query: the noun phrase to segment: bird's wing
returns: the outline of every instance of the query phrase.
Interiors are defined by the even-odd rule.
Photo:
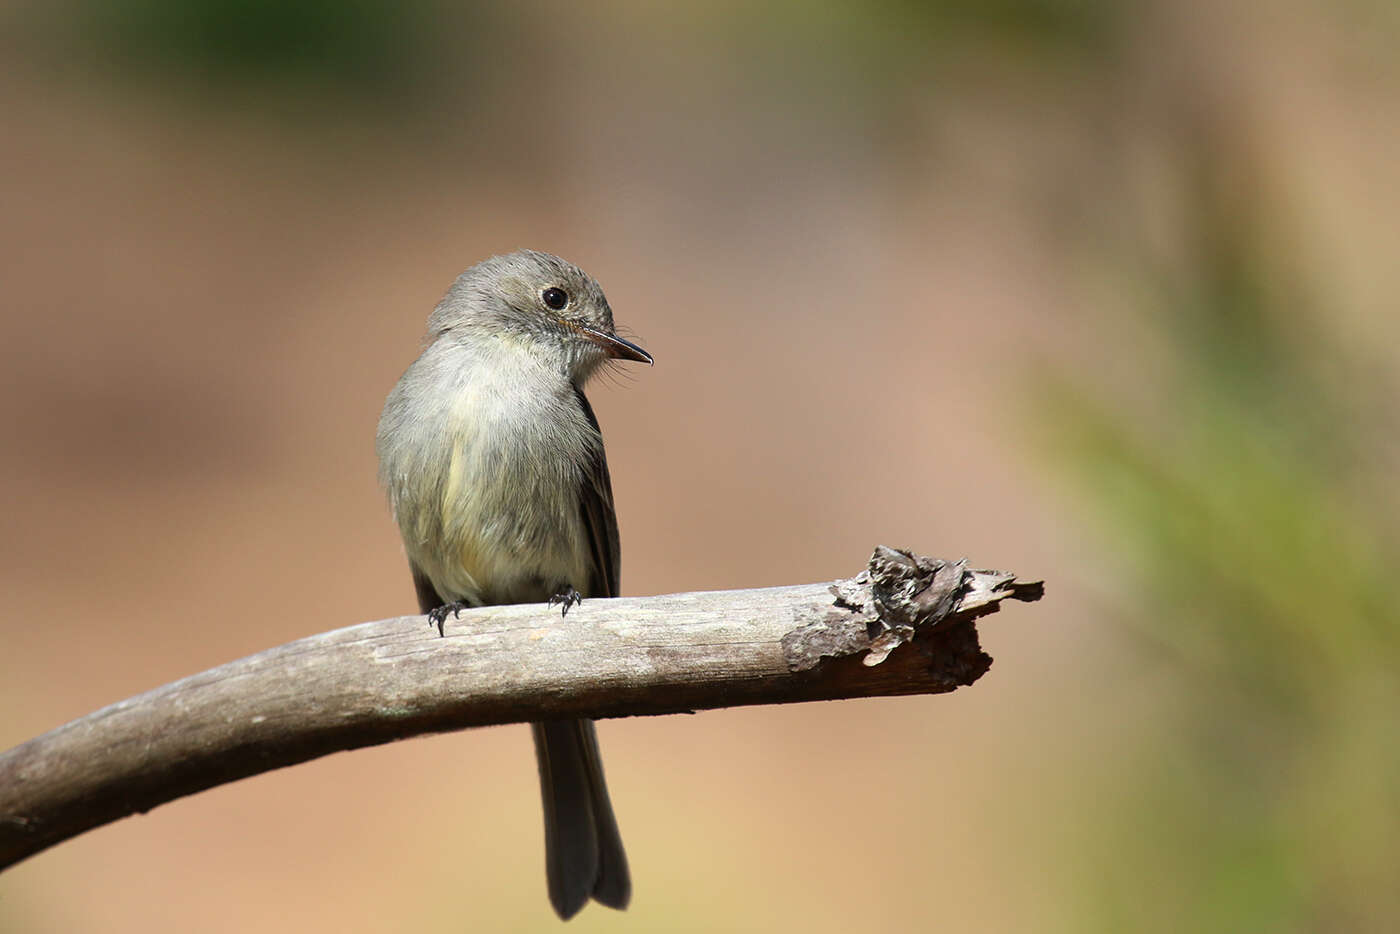
[[[421,613],[427,613],[449,602],[443,599],[438,593],[426,574],[410,561],[410,567]]]
[[[599,442],[591,462],[585,466],[580,498],[581,515],[591,551],[593,571],[584,596],[613,597],[620,594],[620,543],[609,472],[601,439],[601,430],[591,406],[582,390],[574,387],[578,402],[594,430],[599,432]]]

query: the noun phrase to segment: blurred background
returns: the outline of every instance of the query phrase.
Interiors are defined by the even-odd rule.
[[[384,396],[416,353],[426,315],[457,274],[482,257],[524,246],[562,253],[603,282],[619,320],[658,360],[594,388],[617,491],[628,594],[774,585],[853,575],[879,542],[1048,579],[1048,596],[981,625],[995,667],[979,684],[950,696],[745,709],[603,723],[602,740],[637,887],[631,911],[585,910],[572,931],[1381,931],[1400,927],[1400,742],[1398,339],[1400,335],[1400,8],[1388,0],[992,0],[455,5],[365,0],[12,0],[0,8],[0,639],[0,748],[157,685],[303,635],[412,611],[415,601],[396,532],[376,482],[372,435]],[[545,897],[539,801],[527,730],[501,727],[342,754],[216,789],[68,841],[0,876],[0,931],[558,931]]]

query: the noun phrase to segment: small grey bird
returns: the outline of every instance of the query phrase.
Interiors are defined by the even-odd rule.
[[[441,631],[449,614],[464,607],[542,601],[563,602],[563,613],[582,597],[610,597],[619,594],[619,537],[601,431],[582,386],[611,359],[652,363],[649,353],[616,335],[611,309],[599,285],[578,267],[547,253],[522,251],[485,260],[460,276],[430,316],[424,350],[389,394],[377,430],[379,470],[404,541],[420,608]],[[591,898],[619,910],[628,905],[631,885],[626,859],[606,787],[592,720],[541,722],[532,725],[543,797],[548,891],[553,908],[566,920]]]

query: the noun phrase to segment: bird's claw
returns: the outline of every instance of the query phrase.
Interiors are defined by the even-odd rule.
[[[440,636],[445,636],[445,620],[450,613],[454,619],[459,618],[462,610],[469,609],[471,605],[462,601],[443,605],[428,611],[427,616],[430,624],[438,629]]]
[[[581,604],[582,600],[581,594],[575,589],[571,587],[566,590],[556,594],[550,597],[548,604],[551,607],[557,604],[561,606],[561,617],[566,616],[568,610],[573,606]]]

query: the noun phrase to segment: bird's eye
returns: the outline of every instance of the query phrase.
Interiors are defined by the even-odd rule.
[[[543,301],[548,308],[558,311],[564,309],[567,305],[569,301],[569,296],[563,289],[556,287],[549,287],[544,290],[541,295]]]

